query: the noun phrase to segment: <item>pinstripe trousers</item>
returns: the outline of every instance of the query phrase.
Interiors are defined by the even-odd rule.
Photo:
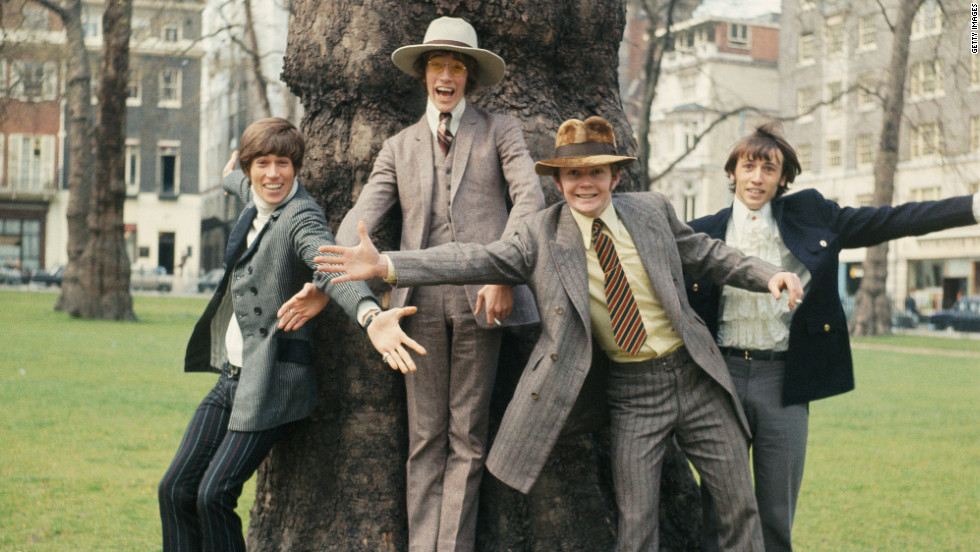
[[[698,366],[683,348],[661,358],[633,363],[611,363],[607,393],[610,411],[613,475],[619,517],[616,552],[656,552],[659,547],[658,509],[661,469],[668,439],[673,435],[700,475],[702,481],[714,498],[719,516],[719,538],[721,550],[730,551],[763,551],[762,533],[749,470],[747,444],[731,399],[722,387]]]
[[[164,552],[195,552],[199,551],[242,552],[246,551],[240,519],[235,511],[244,484],[256,470],[273,446],[286,431],[290,424],[255,432],[240,432],[226,430],[239,381],[222,374],[215,386],[202,401],[191,420],[176,454],[158,488]]]

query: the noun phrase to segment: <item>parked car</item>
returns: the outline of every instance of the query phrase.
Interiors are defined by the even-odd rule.
[[[23,283],[23,274],[21,270],[15,267],[11,266],[0,265],[0,284],[13,285],[18,285]]]
[[[224,268],[217,268],[210,270],[200,277],[197,285],[199,292],[206,293],[213,293],[220,282],[224,274]]]
[[[49,271],[45,270],[40,270],[32,276],[31,281],[38,284],[48,287],[53,286],[61,286],[62,284],[65,267],[64,265],[58,265]]]
[[[141,267],[134,266],[131,271],[131,287],[135,290],[171,291],[173,287],[173,276],[168,274],[165,267],[159,266],[154,269],[145,269]]]
[[[930,324],[936,329],[943,330],[949,328],[959,331],[969,331],[980,332],[980,296],[961,297],[950,309],[938,311],[932,315],[929,319]]]

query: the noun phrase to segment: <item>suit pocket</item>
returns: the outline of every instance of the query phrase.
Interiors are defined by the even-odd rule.
[[[284,362],[307,365],[313,364],[313,349],[311,343],[305,340],[277,337],[276,339],[277,349],[276,358],[278,362]]]

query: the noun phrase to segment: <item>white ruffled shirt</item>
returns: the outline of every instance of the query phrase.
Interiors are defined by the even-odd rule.
[[[719,329],[717,341],[719,346],[743,349],[784,351],[788,349],[789,327],[793,312],[789,312],[786,293],[778,301],[768,292],[752,292],[726,285],[722,291],[719,309]],[[805,267],[788,249],[783,242],[772,214],[771,203],[766,203],[760,210],[752,211],[736,198],[733,203],[733,209],[726,233],[726,243],[745,254],[755,256],[799,275],[805,291],[809,288],[810,274]]]

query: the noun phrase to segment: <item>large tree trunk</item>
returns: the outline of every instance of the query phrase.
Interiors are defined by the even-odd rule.
[[[123,224],[123,212],[125,196],[124,169],[124,154],[126,110],[125,100],[127,89],[132,0],[107,0],[103,20],[103,49],[100,67],[99,106],[95,138],[97,146],[92,211],[89,216],[89,239],[79,262],[79,279],[85,295],[83,300],[76,304],[68,305],[70,314],[78,317],[117,320],[135,320],[129,288],[130,268],[124,245]]]
[[[352,204],[368,176],[383,139],[417,120],[424,111],[424,85],[399,72],[390,61],[390,53],[399,46],[420,42],[430,20],[443,15],[463,17],[474,24],[482,45],[510,61],[503,83],[470,96],[469,101],[493,111],[512,114],[522,120],[533,158],[553,156],[555,131],[564,119],[599,114],[614,124],[622,152],[635,152],[636,146],[621,107],[616,79],[617,51],[626,18],[622,0],[527,1],[519,3],[491,0],[479,2],[365,0],[295,1],[283,76],[305,105],[304,129],[309,147],[303,178],[335,227]],[[260,470],[248,538],[250,550],[406,550],[405,463],[407,446],[403,382],[399,373],[381,368],[378,356],[354,326],[332,305],[320,318],[317,345],[320,360],[320,405],[312,417],[276,448]],[[614,541],[615,513],[609,474],[607,438],[601,429],[561,439],[535,488],[525,497],[487,475],[482,488],[478,549],[523,551],[610,550]],[[664,550],[693,550],[698,526],[697,492],[685,460],[675,452],[665,468],[665,500],[670,503],[663,526]],[[525,331],[511,333],[504,343],[492,409],[491,434],[512,393],[535,336]],[[397,214],[385,223],[378,235],[379,247],[397,247],[400,220]],[[620,187],[635,189],[640,167],[634,164]],[[549,179],[541,180],[550,202],[560,196]]]
[[[90,72],[81,19],[82,9],[82,0],[67,0],[64,5],[44,0],[41,4],[53,11],[61,18],[66,30],[67,47],[66,51],[67,79],[66,94],[67,98],[68,136],[70,147],[68,154],[68,179],[69,199],[67,209],[68,242],[67,247],[68,262],[65,271],[60,295],[55,306],[56,310],[71,311],[85,299],[85,291],[81,284],[79,276],[79,261],[88,240],[88,226],[87,217],[91,207],[93,163],[91,107]]]
[[[909,41],[913,19],[923,0],[898,2],[897,20],[893,29],[892,53],[887,73],[887,86],[885,93],[883,125],[874,168],[875,185],[873,199],[874,206],[892,205],[893,201],[895,176],[898,160],[899,137],[904,101],[905,84],[909,51]],[[867,248],[863,279],[857,292],[855,309],[849,323],[852,335],[888,335],[891,328],[891,303],[886,293],[888,242]]]

